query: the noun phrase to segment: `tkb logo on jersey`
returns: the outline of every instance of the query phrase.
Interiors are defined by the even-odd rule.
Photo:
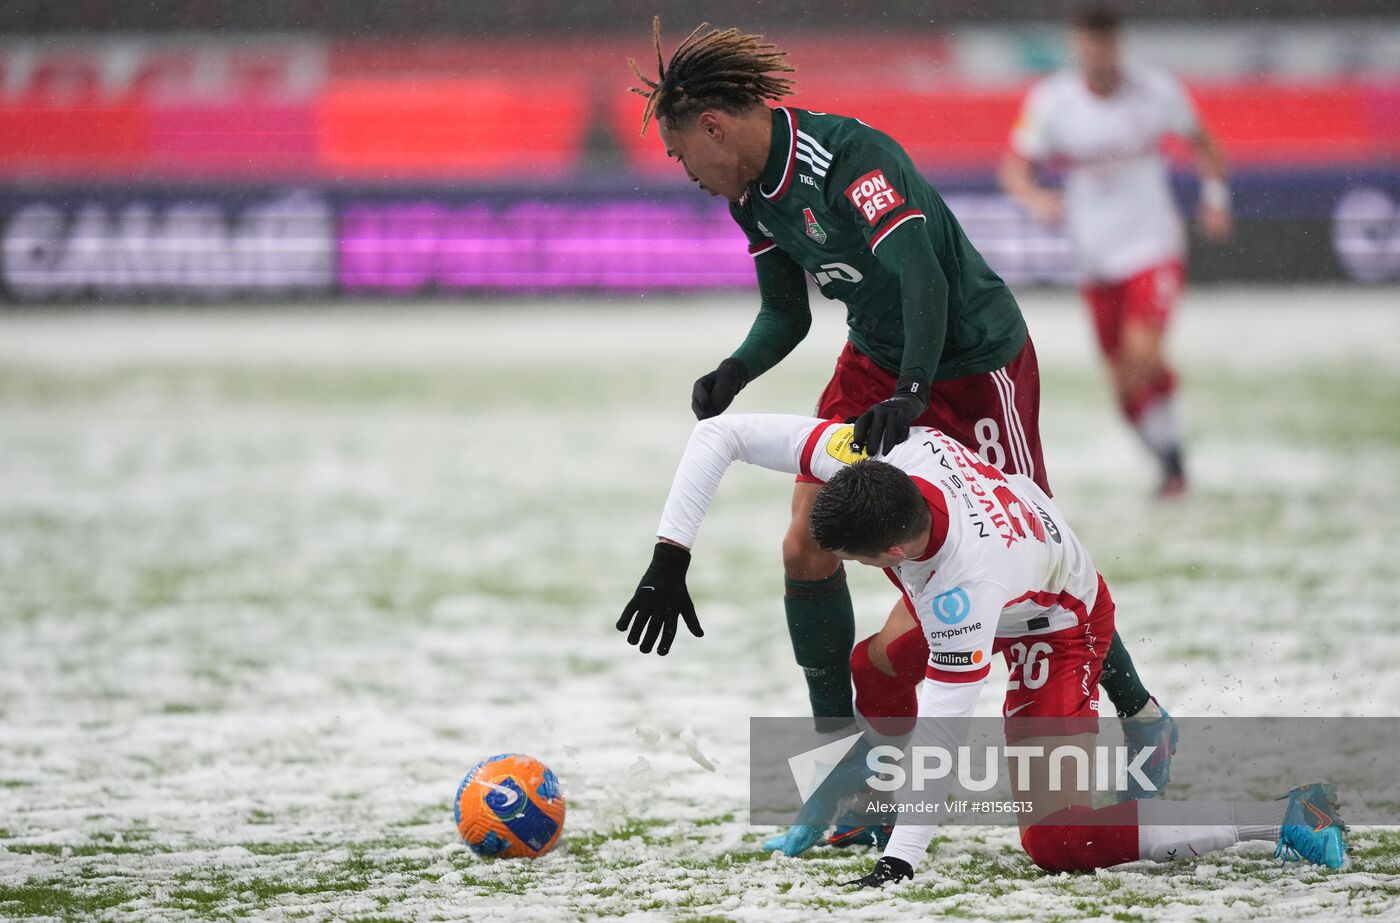
[[[881,217],[904,203],[903,197],[891,185],[882,170],[874,170],[864,175],[851,184],[846,191],[847,196],[873,228]]]
[[[940,622],[947,625],[953,625],[963,621],[970,613],[971,608],[969,596],[963,588],[957,587],[935,597],[932,604],[933,613]]]
[[[823,244],[827,241],[828,237],[817,221],[815,216],[811,208],[803,208],[803,214],[806,226],[806,232],[807,236],[815,241],[819,244]]]
[[[827,443],[826,450],[831,457],[844,464],[849,465],[868,457],[865,448],[855,452],[852,448],[854,426],[848,425],[835,430]]]

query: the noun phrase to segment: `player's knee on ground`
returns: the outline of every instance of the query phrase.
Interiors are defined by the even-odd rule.
[[[1085,806],[1074,806],[1060,810],[1022,832],[1022,845],[1029,858],[1040,868],[1050,873],[1091,871],[1137,860],[1140,856],[1135,803],[1128,802],[1096,810]]]

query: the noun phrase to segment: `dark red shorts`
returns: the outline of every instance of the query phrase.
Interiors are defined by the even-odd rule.
[[[1040,388],[1038,365],[1033,344],[1028,336],[1022,350],[1002,369],[932,383],[929,406],[914,424],[937,428],[977,452],[983,460],[1005,472],[1025,474],[1050,495],[1044,467],[1038,423]],[[838,358],[833,376],[820,397],[815,415],[827,419],[842,419],[859,416],[873,405],[889,398],[894,392],[897,376],[875,364],[848,341]],[[814,479],[799,475],[798,482],[815,483]]]
[[[1090,308],[1099,344],[1106,355],[1116,354],[1125,322],[1130,319],[1160,333],[1166,328],[1182,291],[1185,277],[1184,266],[1180,261],[1171,261],[1147,269],[1119,282],[1090,285],[1083,288],[1082,293]]]
[[[1013,638],[998,638],[994,643],[993,652],[1002,654],[1010,670],[1003,712],[1007,740],[1044,736],[1068,736],[1081,733],[1097,733],[1099,713],[1098,688],[1103,662],[1114,631],[1115,607],[1107,586],[1100,576],[1093,608],[1083,623],[1054,633]]]

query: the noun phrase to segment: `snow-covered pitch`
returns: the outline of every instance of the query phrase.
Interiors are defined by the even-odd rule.
[[[707,637],[680,636],[669,658],[641,657],[612,626],[649,558],[653,526],[690,426],[689,387],[743,336],[754,304],[727,300],[190,309],[0,314],[0,916],[113,919],[416,920],[892,920],[947,914],[974,919],[1311,919],[1400,914],[1400,831],[1357,830],[1351,867],[1337,873],[1278,864],[1263,843],[1186,864],[1136,864],[1091,876],[1043,876],[1028,862],[1010,828],[960,828],[941,837],[916,883],[882,893],[850,893],[836,885],[867,868],[871,855],[823,852],[792,861],[759,852],[766,830],[746,825],[748,716],[803,714],[806,694],[783,627],[779,550],[790,480],[759,470],[733,471],[702,534],[690,580]],[[1193,289],[1171,344],[1182,362],[1194,489],[1181,504],[1150,503],[1151,464],[1114,413],[1086,323],[1070,294],[1023,295],[1043,369],[1046,461],[1062,507],[1112,583],[1122,631],[1151,687],[1179,715],[1386,715],[1399,703],[1400,291]],[[464,771],[481,757],[510,749],[535,754],[559,772],[570,802],[564,846],[540,862],[475,860],[455,838],[450,800]],[[815,329],[796,354],[741,395],[736,408],[809,413],[843,339],[840,307],[817,300]],[[881,574],[852,573],[861,637],[877,628],[893,597]],[[1005,672],[997,666],[979,712],[994,715]]]

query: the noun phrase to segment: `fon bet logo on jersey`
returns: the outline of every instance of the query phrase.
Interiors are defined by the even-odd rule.
[[[890,184],[883,171],[878,169],[869,172],[859,178],[847,188],[846,195],[873,227],[881,217],[904,203],[904,198]]]

